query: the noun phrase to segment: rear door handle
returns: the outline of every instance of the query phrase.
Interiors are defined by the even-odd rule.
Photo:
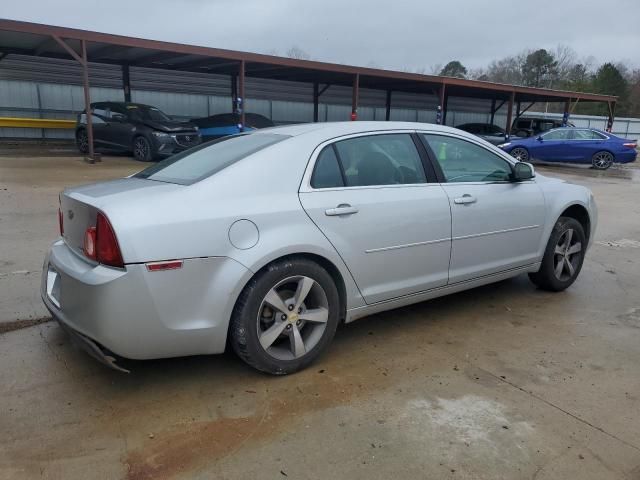
[[[461,197],[455,198],[454,201],[455,204],[463,204],[461,205],[471,204],[477,202],[477,198],[473,196],[468,194],[465,194]]]
[[[340,204],[335,208],[327,209],[324,213],[328,216],[336,216],[351,215],[357,213],[358,209],[348,204]]]

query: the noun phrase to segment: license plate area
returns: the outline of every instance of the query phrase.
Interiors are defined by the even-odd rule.
[[[60,275],[51,264],[48,264],[46,290],[48,299],[59,309],[61,308],[60,299],[60,288],[61,280]]]

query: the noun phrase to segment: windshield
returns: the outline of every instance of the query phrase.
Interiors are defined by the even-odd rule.
[[[141,105],[127,105],[127,109],[132,117],[144,120],[158,122],[172,122],[171,118],[164,113],[160,110],[154,107],[145,106]]]
[[[261,150],[290,137],[285,135],[275,134],[249,134],[245,133],[221,138],[177,154],[155,164],[138,173],[133,177],[151,180],[186,185],[190,185],[210,176],[246,157]]]

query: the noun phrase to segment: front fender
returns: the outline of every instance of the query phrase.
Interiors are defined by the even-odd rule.
[[[591,192],[588,188],[555,180],[552,180],[539,183],[545,199],[545,225],[538,252],[541,260],[552,231],[557,221],[563,214],[569,208],[577,205],[585,209],[589,217],[590,229],[588,233],[589,237],[589,241],[587,248],[592,244],[597,224],[597,208]]]

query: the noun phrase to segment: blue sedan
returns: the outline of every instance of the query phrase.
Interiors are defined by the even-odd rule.
[[[590,128],[575,128],[566,127],[550,130],[536,137],[522,138],[512,138],[507,142],[497,146],[521,161],[537,160],[551,162],[562,162],[592,164],[594,168],[602,170],[609,168],[614,162],[621,163],[629,163],[636,160],[637,152],[637,141],[620,138],[609,133]]]

